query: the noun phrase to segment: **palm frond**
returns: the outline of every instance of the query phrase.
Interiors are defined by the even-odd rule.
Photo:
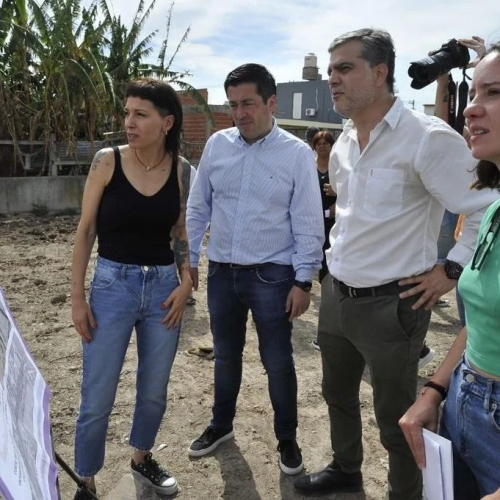
[[[166,31],[166,36],[162,42],[158,57],[158,65],[162,68],[164,68],[164,64],[169,38],[172,15],[174,4],[174,2],[172,2],[169,9],[167,16]]]
[[[165,69],[168,70],[170,69],[172,63],[183,44],[187,41],[191,27],[189,26],[186,30],[181,40],[178,44],[175,51],[172,56],[167,65]]]

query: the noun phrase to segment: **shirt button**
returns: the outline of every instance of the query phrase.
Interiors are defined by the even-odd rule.
[[[475,379],[474,375],[473,375],[469,373],[465,376],[465,380],[469,383],[471,383],[475,381]]]

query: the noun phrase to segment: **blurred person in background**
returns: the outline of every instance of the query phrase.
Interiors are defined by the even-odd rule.
[[[335,207],[336,195],[330,183],[328,170],[330,155],[334,142],[334,137],[329,131],[320,131],[315,134],[312,142],[312,146],[316,154],[316,158],[318,177],[321,192],[325,235],[325,241],[323,247],[323,254],[322,267],[319,272],[319,284],[328,273],[325,251],[330,248],[329,233],[335,222]],[[313,347],[319,350],[319,345],[317,339],[312,340]]]

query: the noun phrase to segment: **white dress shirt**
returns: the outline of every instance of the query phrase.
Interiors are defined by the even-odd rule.
[[[487,207],[500,196],[497,190],[469,190],[474,178],[473,170],[476,163],[464,139],[443,121],[405,108],[398,97],[389,111],[371,132],[368,144],[361,154],[355,125],[349,120],[333,148],[329,166],[330,182],[337,193],[336,212],[336,223],[330,234],[331,249],[327,251],[327,261],[330,273],[336,278],[352,287],[372,287],[428,271],[437,263],[437,241],[445,208],[454,213],[466,214],[461,238],[449,253],[447,258],[465,266],[472,257],[480,222]]]
[[[272,262],[278,264],[293,265],[296,279],[300,281],[311,281],[315,271],[321,267],[324,232],[322,207],[315,162],[311,148],[299,139],[278,127],[273,119],[273,128],[264,138],[251,145],[244,141],[236,127],[220,131],[211,136],[205,147],[188,201],[186,224],[189,238],[191,267],[197,267],[202,238],[210,222],[210,234],[207,251],[208,258],[216,262],[249,265]]]

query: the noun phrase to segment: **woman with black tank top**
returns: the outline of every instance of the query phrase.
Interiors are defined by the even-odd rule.
[[[96,155],[89,173],[83,196],[81,219],[76,234],[73,257],[72,288],[72,315],[75,327],[82,338],[83,362],[80,411],[77,422],[75,442],[75,469],[87,486],[78,489],[74,500],[93,498],[89,490],[95,491],[94,475],[103,467],[107,428],[114,401],[120,373],[133,328],[136,329],[138,360],[135,410],[129,443],[133,448],[131,463],[132,472],[138,479],[151,485],[160,493],[173,495],[177,490],[177,481],[152,458],[151,452],[166,406],[167,386],[177,347],[181,320],[192,285],[188,256],[188,241],[185,226],[186,193],[189,187],[190,165],[179,157],[182,108],[176,92],[166,82],[145,77],[130,83],[126,89],[125,122],[128,145],[100,150]],[[87,302],[84,288],[85,276],[96,235],[98,242],[98,256]]]

